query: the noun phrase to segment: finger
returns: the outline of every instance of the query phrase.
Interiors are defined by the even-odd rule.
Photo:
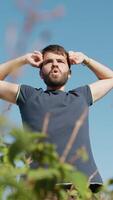
[[[74,51],[70,51],[68,52],[69,54],[74,53]]]
[[[32,59],[36,62],[43,61],[43,59],[42,55],[36,54],[32,54]]]
[[[36,54],[40,54],[41,55],[43,54],[39,51],[35,51],[32,53]]]
[[[38,52],[37,53],[35,52],[34,51],[32,55],[37,56],[37,55],[41,57],[42,57],[42,54]]]
[[[39,53],[41,51],[34,50],[33,52],[35,53]]]
[[[33,53],[32,55],[34,58],[43,59],[42,54],[38,53]]]
[[[38,62],[34,62],[36,61],[32,62],[32,64],[31,64],[33,67],[40,68],[42,67],[42,63],[44,63],[42,61]]]

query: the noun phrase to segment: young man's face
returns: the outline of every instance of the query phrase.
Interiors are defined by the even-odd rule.
[[[41,76],[46,84],[48,86],[53,87],[57,86],[56,87],[65,85],[70,75],[70,72],[69,67],[67,61],[67,59],[65,55],[61,55],[50,52],[46,52],[48,53],[45,53],[43,60],[43,65],[41,69]]]

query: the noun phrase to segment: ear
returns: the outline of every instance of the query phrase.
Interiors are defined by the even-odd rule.
[[[68,79],[71,77],[71,70],[69,70]]]

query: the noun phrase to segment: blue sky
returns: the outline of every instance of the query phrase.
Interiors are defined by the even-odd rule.
[[[64,16],[49,20],[40,22],[34,26],[30,34],[31,35],[25,35],[24,39],[27,38],[27,43],[23,44],[23,48],[21,52],[17,51],[16,55],[23,54],[27,52],[30,52],[35,49],[39,50],[40,48],[45,46],[49,44],[59,44],[64,46],[67,50],[80,51],[85,53],[90,57],[95,59],[99,61],[112,69],[113,63],[113,0],[97,0],[93,1],[89,0],[70,0],[72,1],[66,0],[55,0],[39,1],[38,6],[29,2],[35,2],[26,0],[27,5],[29,4],[34,11],[38,13],[41,12],[51,11],[57,7],[64,8]],[[95,160],[97,164],[99,170],[102,176],[103,180],[113,177],[113,155],[112,157],[113,149],[113,91],[112,91],[94,105],[90,108],[90,135],[92,148]],[[16,51],[14,47],[17,37],[22,38],[22,28],[23,20],[26,19],[24,10],[19,10],[16,6],[17,1],[13,0],[7,1],[1,0],[0,11],[0,47],[0,61],[1,63],[9,59],[14,55],[14,51]],[[95,76],[87,67],[80,65],[72,67],[72,76],[67,85],[67,90],[77,87],[81,85],[88,84],[93,82],[97,80]],[[22,83],[29,84],[36,87],[45,87],[39,77],[37,70],[28,66],[24,67],[20,76],[17,80],[18,83]],[[21,120],[18,108],[14,105],[11,109],[7,114],[14,125],[21,126]],[[46,34],[45,33],[49,36],[45,38],[40,35]],[[12,31],[13,30],[8,27],[13,27],[14,34]],[[18,49],[18,44],[16,48]]]

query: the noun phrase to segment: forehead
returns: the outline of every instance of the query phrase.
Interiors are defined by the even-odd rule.
[[[52,53],[53,52],[48,52],[46,53],[45,53],[43,58],[44,60],[51,59],[62,59],[65,60],[63,59],[67,60],[65,53],[64,55],[60,54]]]

